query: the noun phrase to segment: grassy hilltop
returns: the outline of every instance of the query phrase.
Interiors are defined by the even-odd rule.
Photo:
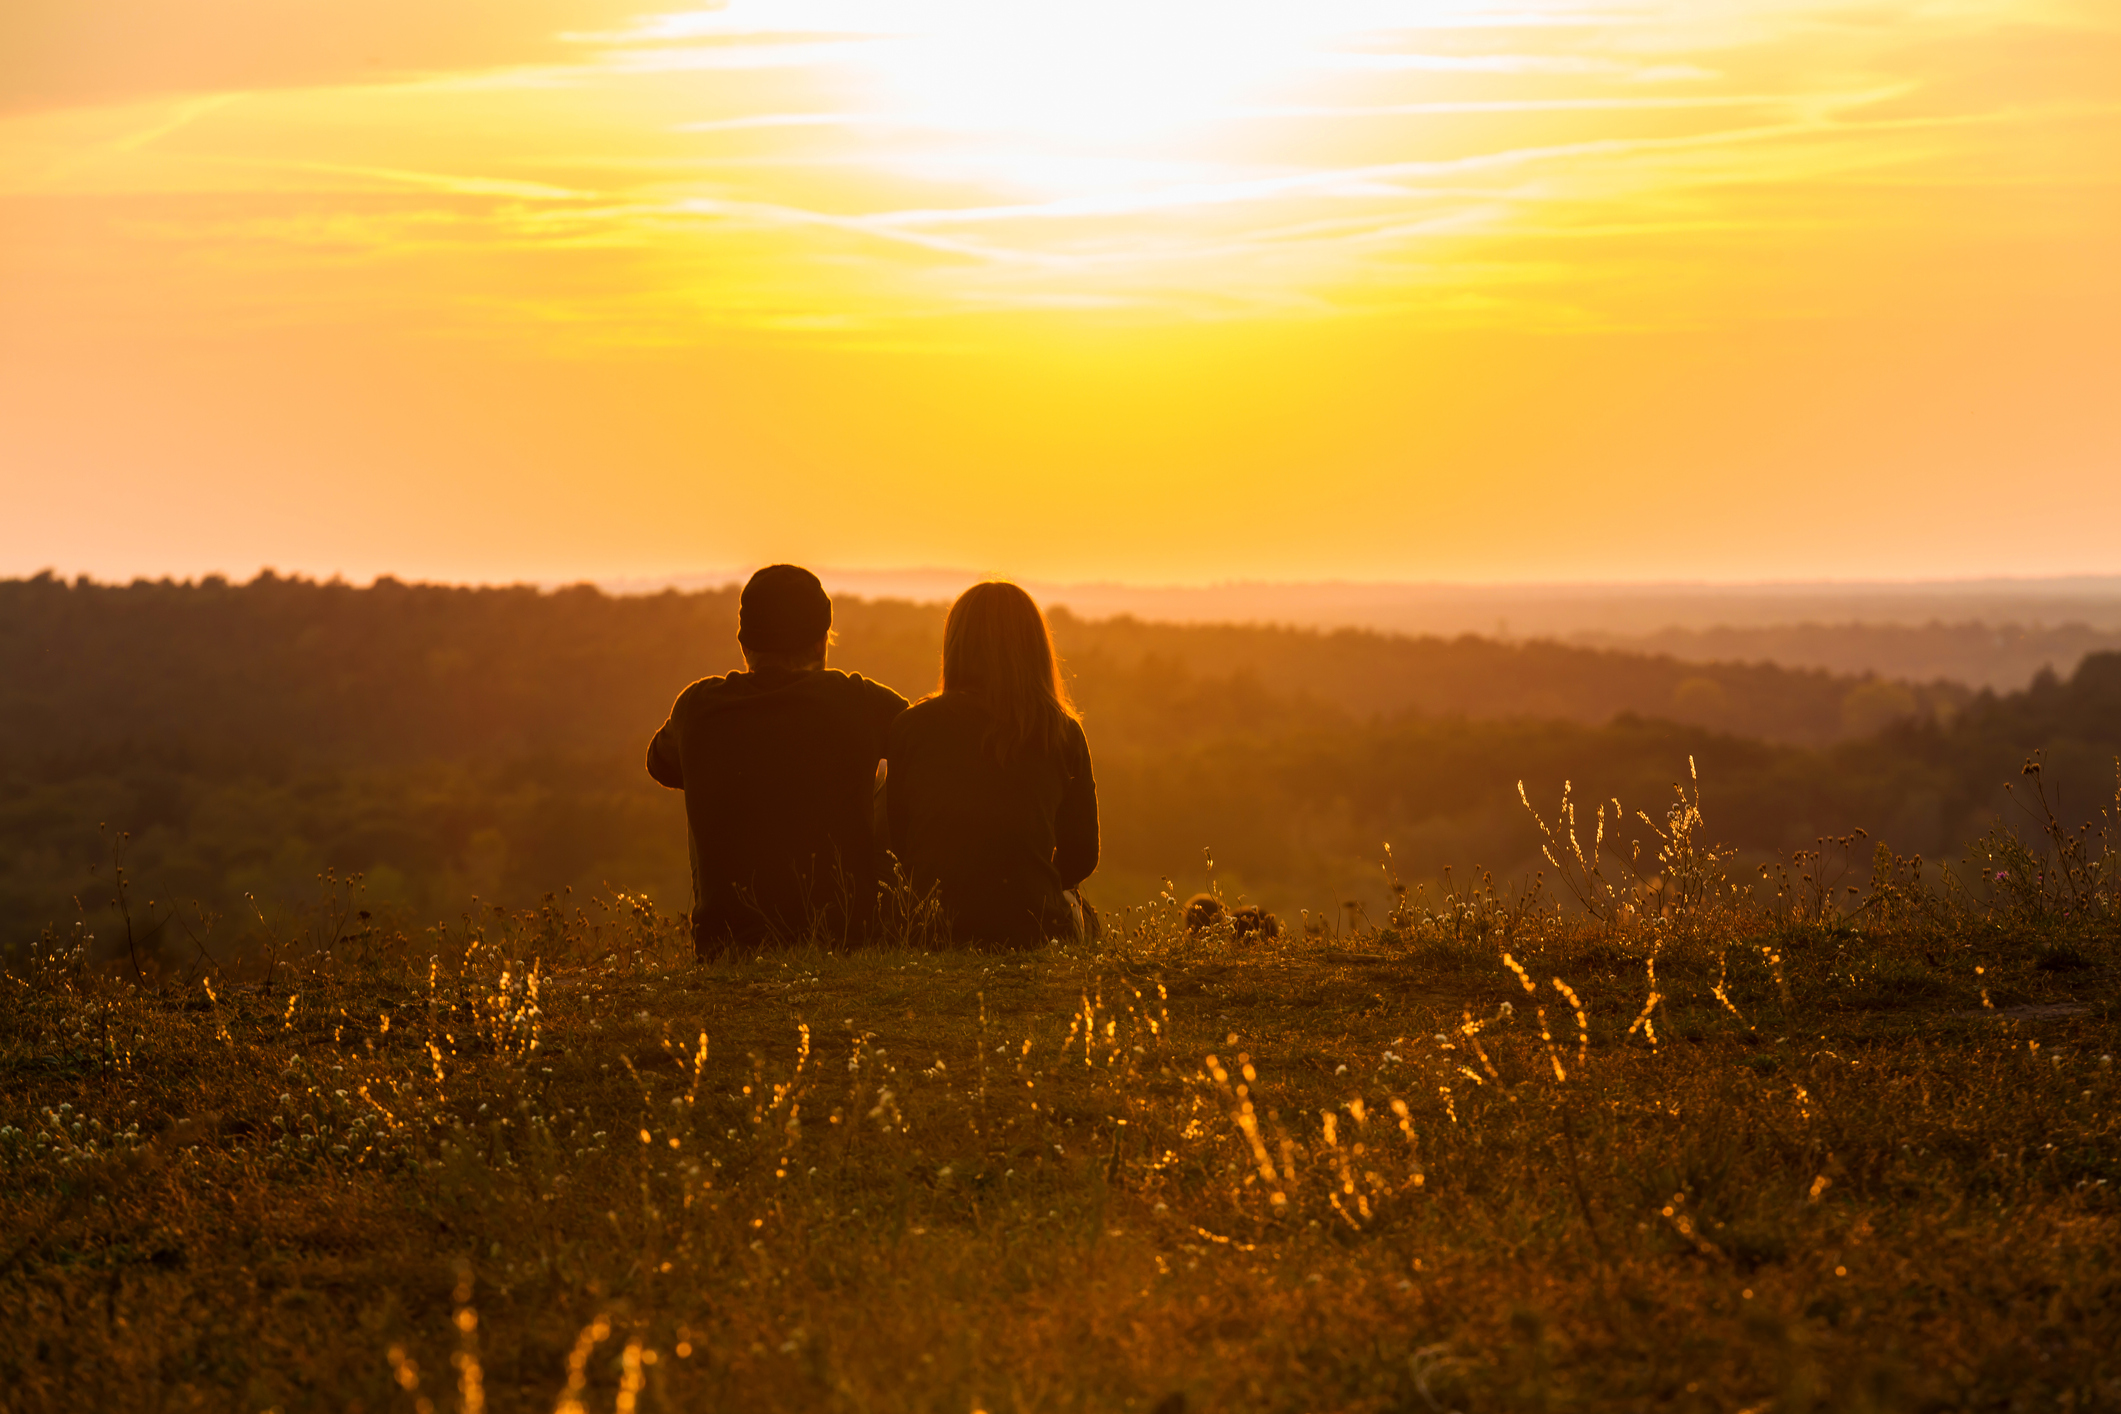
[[[1535,1410],[2094,1409],[2121,1405],[2121,1114],[2118,820],[2024,844],[1995,833],[1945,878],[1853,837],[1742,876],[1682,803],[1634,861],[1594,847],[1589,810],[1556,822],[1544,887],[1403,893],[1374,920],[1261,943],[1185,931],[1170,898],[1113,916],[1102,942],[1020,955],[925,951],[916,932],[852,956],[808,948],[698,969],[666,916],[632,897],[470,913],[420,931],[384,927],[341,882],[249,964],[142,979],[87,964],[80,933],[56,931],[0,981],[0,1374],[11,1408],[383,1410]],[[1842,884],[1849,860],[1873,866],[1860,893]]]

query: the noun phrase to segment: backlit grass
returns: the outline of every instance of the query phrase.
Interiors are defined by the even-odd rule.
[[[1581,838],[1585,864],[1615,886],[1563,910],[1537,886],[1410,898],[1379,924],[1249,943],[1185,931],[1169,898],[1111,917],[1102,942],[1021,954],[806,948],[696,968],[676,926],[632,899],[470,915],[426,931],[367,924],[299,962],[154,977],[91,970],[63,936],[0,981],[0,1376],[12,1408],[909,1410],[2098,1408],[2121,1404],[2121,1122],[2111,879],[2073,896],[2058,873],[2023,891],[1952,892],[1884,859],[1862,896],[1803,894],[1804,869],[1732,887],[1709,850],[1617,870]]]

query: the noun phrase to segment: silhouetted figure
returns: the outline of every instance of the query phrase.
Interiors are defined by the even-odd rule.
[[[685,792],[694,894],[692,928],[700,960],[777,938],[846,939],[864,934],[873,913],[878,871],[871,819],[872,792],[889,725],[908,705],[888,687],[824,667],[831,625],[831,601],[814,574],[793,565],[775,565],[753,574],[742,593],[738,635],[748,670],[697,681],[683,691],[646,753],[648,772],[662,785]]]
[[[1086,737],[1065,692],[1046,621],[1030,597],[1013,584],[990,582],[973,586],[958,599],[946,620],[940,689],[892,723],[888,744],[887,814],[892,845],[916,891],[936,890],[955,939],[990,946],[1029,946],[1094,928],[1094,915],[1065,896],[1094,870],[1099,850],[1095,788]]]

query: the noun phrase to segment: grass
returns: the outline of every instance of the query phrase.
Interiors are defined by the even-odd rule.
[[[1278,1410],[2107,1408],[2121,1405],[2121,1102],[2114,911],[2041,895],[1914,894],[1902,880],[1878,908],[1809,909],[1768,888],[1584,912],[1488,888],[1403,906],[1379,929],[1253,944],[1186,934],[1169,899],[1115,917],[1103,943],[1022,953],[797,950],[698,968],[673,923],[632,900],[481,915],[419,933],[376,925],[292,965],[148,980],[93,969],[62,939],[0,981],[0,1379],[12,1408],[438,1410]]]

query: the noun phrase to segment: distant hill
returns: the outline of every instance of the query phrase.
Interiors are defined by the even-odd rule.
[[[1873,734],[1895,720],[1950,720],[1973,696],[1956,684],[1907,682],[1760,663],[1689,663],[1672,656],[1589,649],[1547,641],[1509,642],[1477,637],[1412,637],[1349,629],[1325,631],[1247,626],[1154,624],[1126,618],[1090,622],[1056,611],[1055,633],[1089,708],[1130,710],[1154,697],[1143,681],[1173,670],[1252,684],[1276,695],[1314,697],[1353,715],[1418,713],[1490,720],[1527,718],[1600,725],[1626,713],[1781,743],[1816,746]]]
[[[1921,683],[1951,682],[2006,691],[2024,687],[2043,665],[2067,676],[2086,653],[2121,649],[2121,576],[2059,576],[2046,578],[1886,582],[1498,584],[1228,583],[1198,586],[1154,586],[1114,583],[1026,583],[1044,605],[1065,607],[1080,620],[1132,618],[1163,624],[1255,625],[1443,638],[1473,635],[1509,643],[1544,640],[1698,663],[1759,663]],[[926,603],[947,601],[978,576],[961,571],[825,571],[834,593]],[[736,577],[706,574],[684,582],[686,589],[726,587]],[[641,581],[608,587],[618,593],[660,592],[664,582]],[[1782,739],[1809,739],[1754,722],[1740,727]]]
[[[734,591],[611,597],[594,589],[470,589],[382,582],[367,588],[264,576],[245,584],[0,582],[0,947],[15,946],[80,903],[107,932],[109,831],[128,831],[135,898],[193,898],[222,913],[296,909],[324,869],[365,873],[376,905],[447,914],[472,897],[521,905],[562,886],[638,890],[680,907],[687,887],[681,810],[641,769],[644,743],[686,681],[736,665]],[[1564,645],[1076,618],[1053,614],[1097,758],[1107,851],[1095,885],[1107,900],[1138,901],[1166,874],[1197,887],[1207,846],[1231,883],[1291,908],[1375,891],[1385,841],[1410,879],[1453,865],[1528,871],[1538,857],[1514,784],[1550,805],[1562,786],[1657,812],[1690,755],[1700,761],[1713,832],[1759,857],[1860,825],[1925,855],[1954,850],[1998,815],[2027,749],[2046,746],[2073,811],[2110,804],[2121,717],[2121,655],[2090,656],[2069,680],[2046,674],[2023,693],[2001,695],[1811,670],[1708,664]],[[938,605],[841,597],[833,662],[917,694],[934,683],[943,611]]]
[[[0,582],[0,764],[130,744],[180,748],[213,759],[326,759],[340,764],[499,759],[531,752],[630,753],[688,680],[737,667],[735,590],[615,597],[586,586],[554,590],[409,585],[386,579],[366,588],[266,575],[245,584],[142,582],[121,586],[41,578]],[[1949,718],[1969,696],[1951,684],[1916,684],[1755,664],[1714,664],[1552,643],[1242,626],[1155,624],[1127,618],[1087,620],[1057,609],[1053,626],[1079,699],[1108,741],[1155,749],[1215,730],[1283,726],[1290,711],[1353,717],[1414,711],[1488,719],[1526,717],[1598,724],[1624,712],[1792,744],[1817,745],[1875,731],[1896,718]],[[833,663],[918,695],[935,684],[944,606],[840,597]]]
[[[1578,633],[1568,640],[1580,646],[1666,656],[1690,662],[1766,662],[1785,666],[1922,681],[1946,680],[2003,691],[2023,689],[2043,667],[2067,677],[2089,653],[2121,651],[2121,627],[2096,628],[2080,621],[2049,627],[2021,623],[1935,622],[1918,625],[1886,623],[1809,623],[1753,627],[1672,628],[1651,634]]]
[[[1918,627],[1932,622],[2049,625],[2082,622],[2102,631],[2121,631],[2121,574],[1898,581],[1551,583],[1290,582],[1232,581],[1201,585],[1156,585],[1110,582],[1022,581],[1046,605],[1063,605],[1086,619],[1128,615],[1160,622],[1254,624],[1447,636],[1471,633],[1504,638],[1564,638],[1587,633],[1637,636],[1671,629],[1853,623]],[[944,603],[981,576],[965,570],[821,570],[833,594]],[[739,572],[606,582],[609,592],[634,594],[721,588],[743,581]]]

